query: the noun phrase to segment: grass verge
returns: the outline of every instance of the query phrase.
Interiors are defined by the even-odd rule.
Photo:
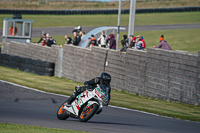
[[[68,26],[72,26],[74,27],[79,25],[86,26],[117,26],[118,19],[118,15],[116,14],[104,15],[101,14],[97,15],[22,15],[22,18],[25,19],[34,20],[33,25],[33,27],[55,27],[64,26],[64,27]],[[158,13],[140,14],[136,14],[135,21],[135,25],[154,25],[173,24],[194,23],[200,23],[200,12],[183,12],[181,13]],[[121,17],[121,25],[128,25],[129,23],[129,14],[122,14]],[[12,18],[12,15],[6,14],[0,14],[0,28],[2,28],[3,24],[3,19],[6,18]]]
[[[112,90],[111,95],[111,99],[110,104],[112,105],[134,109],[148,112],[170,117],[200,122],[200,106],[196,106],[188,105],[180,103],[176,103],[158,100],[145,97],[127,93],[122,91],[118,91]],[[19,70],[2,67],[0,65],[0,79],[8,81],[22,85],[37,89],[66,95],[70,95],[73,93],[74,87],[74,86],[79,85],[83,85],[83,83],[80,83],[65,79],[64,77],[60,79],[56,77],[40,76],[33,74],[28,73],[19,71]]]
[[[103,1],[96,1],[92,0],[88,1],[78,0],[80,1],[66,0],[45,0],[47,1],[37,0],[12,0],[8,1],[1,1],[0,8],[3,9],[24,9],[35,10],[33,9],[42,10],[56,10],[61,9],[59,10],[74,9],[91,9],[89,10],[98,9],[118,9],[119,5],[119,3],[117,0],[113,0],[106,2],[102,0]],[[163,8],[175,7],[194,6],[199,6],[200,0],[154,0],[137,0],[136,5],[136,6],[138,9],[145,8],[158,8],[165,7]],[[122,9],[129,9],[130,7],[130,1],[125,1],[123,0],[122,3]]]
[[[200,29],[181,29],[177,30],[164,30],[146,31],[137,31],[136,30],[135,35],[141,35],[143,36],[146,43],[146,47],[152,47],[159,44],[159,42],[158,38],[163,34],[165,35],[165,40],[167,40],[167,41],[174,51],[175,50],[179,50],[191,52],[197,53],[200,49],[200,45],[199,44],[200,40],[199,35]],[[58,45],[66,43],[65,42],[64,35],[60,35],[58,36],[53,36],[57,42]],[[127,36],[128,32],[121,32],[120,35],[120,41],[125,33]],[[36,38],[32,38],[32,42],[37,42],[40,38],[38,37]],[[70,34],[69,36],[73,38],[72,34],[71,36]],[[121,45],[121,43],[119,47],[123,47]]]
[[[52,128],[48,128],[37,126],[29,126],[25,125],[13,124],[4,123],[0,123],[0,132],[3,133],[48,133],[46,132],[51,133],[67,133],[65,132],[70,133],[87,133],[83,131],[78,131],[63,129]]]

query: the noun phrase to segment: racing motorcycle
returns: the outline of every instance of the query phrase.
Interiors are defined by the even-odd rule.
[[[102,110],[103,106],[107,106],[109,101],[108,100],[108,87],[104,85],[97,85],[97,87],[95,89],[91,90],[86,90],[77,96],[75,100],[72,102],[70,107],[68,106],[66,106],[67,101],[64,102],[59,108],[57,112],[57,118],[60,120],[64,120],[70,117],[80,119],[78,120],[82,122],[86,122],[90,119],[96,114],[99,114]]]

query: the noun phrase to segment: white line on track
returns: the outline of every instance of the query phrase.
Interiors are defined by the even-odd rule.
[[[12,85],[20,87],[31,90],[47,94],[59,96],[64,97],[70,97],[65,95],[59,94],[57,94],[43,91],[28,87],[20,85],[10,82],[2,80],[0,80],[0,82],[2,82]],[[171,117],[163,116],[162,116],[155,114],[147,112],[135,110],[134,109],[130,109],[122,107],[112,106],[114,105],[108,105],[109,107],[125,110],[130,111],[137,112],[150,115],[161,117],[171,119],[176,119]],[[188,120],[183,120],[186,121],[190,121]],[[194,123],[198,123],[200,122],[196,122]],[[177,119],[178,121],[179,120],[181,119]]]

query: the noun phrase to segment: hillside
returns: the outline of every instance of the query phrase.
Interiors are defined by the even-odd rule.
[[[81,0],[75,0],[71,1],[67,0],[7,0],[5,1],[0,1],[0,9],[22,9],[41,10],[57,10],[76,9],[114,9],[118,8],[118,4],[119,4],[118,0],[113,0],[110,2],[87,1]],[[200,6],[200,0],[137,0],[136,8],[138,9],[143,8],[158,8],[177,7],[189,7]],[[122,8],[125,9],[129,9],[130,7],[130,1],[123,1],[122,4]],[[101,0],[103,1],[105,0]]]

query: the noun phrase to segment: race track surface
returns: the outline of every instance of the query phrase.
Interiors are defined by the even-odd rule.
[[[200,123],[187,121],[164,117],[132,110],[127,110],[109,106],[104,108],[101,114],[95,115],[92,119],[85,123],[80,122],[76,119],[70,118],[66,120],[58,120],[56,116],[56,112],[58,107],[68,98],[64,96],[41,92],[14,85],[1,81],[0,82],[0,123],[11,123],[29,125],[36,125],[44,127],[68,129],[102,133],[157,133],[199,133],[200,129]]]

